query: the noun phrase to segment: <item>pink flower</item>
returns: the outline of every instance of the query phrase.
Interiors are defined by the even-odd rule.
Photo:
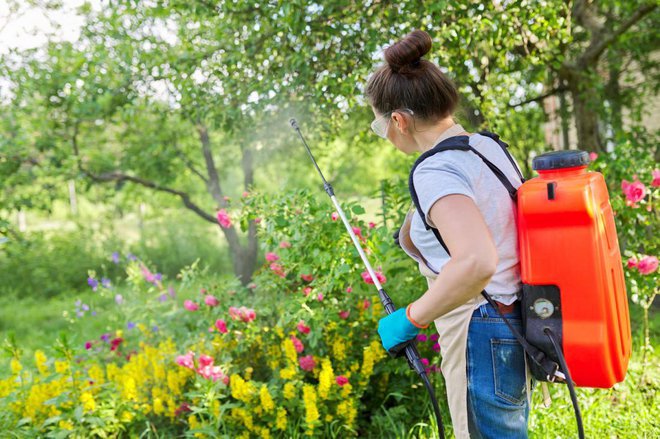
[[[358,227],[352,227],[352,229],[355,235],[361,239],[363,239],[364,238],[361,233],[361,229]]]
[[[634,257],[629,258],[627,262],[627,268],[636,268],[638,263],[637,259],[633,256]]]
[[[314,276],[310,274],[303,274],[299,277],[301,277],[301,279],[307,282],[311,282],[314,278]]]
[[[219,319],[215,321],[215,326],[218,331],[223,334],[228,332],[227,328],[226,323],[223,319]]]
[[[225,385],[229,385],[229,377],[223,373],[220,367],[221,366],[212,366],[210,372],[210,378],[214,381],[221,380]]]
[[[247,308],[243,306],[239,308],[231,306],[229,310],[230,317],[234,320],[241,320],[244,322],[248,323],[252,321],[256,318],[256,312],[252,309]]]
[[[213,365],[214,359],[210,356],[202,354],[199,358],[199,364],[200,368]]]
[[[303,289],[303,293],[306,297],[307,296],[312,292],[312,288],[310,287],[306,287]]]
[[[369,299],[364,299],[363,304],[363,309],[368,309],[371,305],[371,301],[370,303]]]
[[[436,352],[440,352],[441,348],[439,343],[436,342],[432,347],[432,349]]]
[[[651,186],[654,187],[659,187],[660,185],[660,169],[654,169],[652,172],[652,181]]]
[[[591,162],[595,161],[598,157],[598,154],[594,152],[590,152],[589,154],[589,158]]]
[[[339,386],[343,386],[349,383],[349,379],[342,375],[338,375],[336,378],[336,382]]]
[[[346,293],[351,293],[352,291],[352,287],[350,286],[346,288]]]
[[[349,317],[350,313],[350,311],[349,310],[345,310],[343,311],[339,311],[339,316],[340,318],[345,320]]]
[[[244,197],[244,198],[249,196],[249,192],[245,191],[243,192],[242,193],[242,197]]]
[[[267,252],[269,253],[266,253],[265,257],[267,261],[272,262],[276,261],[280,259],[278,255],[272,252]]]
[[[644,184],[639,181],[628,182],[627,180],[622,180],[622,189],[624,194],[626,198],[626,204],[634,208],[638,207],[636,203],[642,200],[646,195],[646,188]]]
[[[307,355],[309,356],[300,357],[299,360],[299,364],[302,369],[306,371],[311,371],[315,368],[316,364],[314,360],[312,355]]]
[[[336,211],[331,214],[331,218],[334,222],[335,221],[339,218],[339,215]]]
[[[376,227],[376,224],[373,222],[369,222],[368,225],[369,228],[372,229]]]
[[[283,278],[287,276],[286,275],[283,270],[283,267],[279,264],[275,263],[271,263],[270,265],[270,269],[272,270],[274,274]]]
[[[176,361],[177,364],[184,367],[191,369],[194,369],[194,352],[190,351],[184,355],[177,356]]]
[[[305,322],[301,320],[301,321],[298,322],[297,327],[298,331],[304,334],[309,334],[309,333],[311,329],[309,326],[306,326]]]
[[[190,300],[185,300],[184,303],[184,308],[189,311],[195,311],[199,309],[199,305],[196,303]]]
[[[370,284],[374,284],[374,282],[370,275],[367,271],[365,271],[361,273],[361,275],[365,283]],[[386,278],[379,270],[375,272],[377,280],[382,284],[386,283]]]
[[[204,300],[205,304],[211,307],[214,307],[218,305],[219,303],[218,299],[215,297],[211,295],[207,295]]]
[[[253,282],[249,284],[248,283],[247,288],[252,289],[253,289],[253,290],[257,288],[257,287],[256,283]]]
[[[220,209],[216,214],[217,220],[221,227],[225,228],[229,228],[231,225],[231,220],[225,209]]]
[[[424,366],[428,366],[430,364],[428,359],[426,358],[422,358],[421,361]]]
[[[225,196],[223,197],[224,201],[228,202],[230,201],[230,197],[229,196]]]
[[[291,339],[294,345],[296,352],[301,353],[303,352],[304,348],[302,341],[295,336],[294,337],[292,334]]]
[[[323,301],[324,296],[323,293],[322,294],[321,292],[317,294],[317,300],[319,301]]]
[[[279,243],[279,248],[283,248],[282,249],[286,248],[290,248],[291,246],[291,244],[287,241],[283,241]]]
[[[89,341],[85,343],[85,349],[87,350],[91,349],[92,345],[93,344]]]
[[[417,341],[422,342],[426,342],[427,340],[427,335],[425,334],[418,334],[417,337]]]
[[[437,333],[435,333],[431,335],[430,338],[431,341],[436,342],[439,340],[439,334]]]
[[[256,224],[260,224],[262,220],[260,217],[258,217],[254,219],[254,223]]]
[[[637,265],[637,269],[641,274],[646,275],[653,273],[657,270],[659,263],[658,258],[654,256],[645,256],[640,259]]]

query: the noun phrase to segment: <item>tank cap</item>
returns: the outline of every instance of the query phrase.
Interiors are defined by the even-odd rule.
[[[590,163],[589,156],[587,152],[579,150],[566,150],[562,151],[556,151],[543,154],[533,158],[532,165],[533,170],[550,170],[574,167],[585,166]]]

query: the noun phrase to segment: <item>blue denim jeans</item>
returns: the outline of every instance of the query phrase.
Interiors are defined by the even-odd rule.
[[[481,306],[474,312],[470,323],[467,342],[468,418],[470,438],[505,438],[510,439],[527,438],[527,423],[529,411],[526,391],[524,351],[498,313],[492,306],[486,304]],[[505,315],[517,330],[521,331],[520,305],[518,301],[513,312]]]

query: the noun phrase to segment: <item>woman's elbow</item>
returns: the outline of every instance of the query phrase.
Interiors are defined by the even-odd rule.
[[[471,274],[483,282],[488,283],[497,270],[498,258],[496,253],[485,252],[480,254],[471,254],[466,256],[465,258]]]

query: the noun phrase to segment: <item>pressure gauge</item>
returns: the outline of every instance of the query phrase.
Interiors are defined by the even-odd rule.
[[[554,312],[555,308],[553,304],[549,300],[542,298],[538,298],[533,304],[533,310],[541,319],[545,319],[550,317]]]

